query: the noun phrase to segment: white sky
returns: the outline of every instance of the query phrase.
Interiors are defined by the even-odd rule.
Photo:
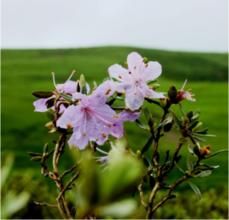
[[[122,45],[179,50],[200,51],[216,51],[223,52],[227,51],[228,24],[227,17],[228,8],[227,4],[227,0],[2,0],[2,48],[49,48],[82,47],[106,45]]]

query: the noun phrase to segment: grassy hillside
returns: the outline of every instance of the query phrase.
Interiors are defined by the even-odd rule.
[[[2,50],[2,146],[3,152],[14,152],[16,155],[16,165],[18,169],[38,166],[30,161],[26,153],[28,151],[41,151],[44,142],[52,139],[53,137],[47,133],[44,124],[47,120],[44,114],[34,113],[32,103],[34,99],[31,94],[34,90],[48,90],[53,88],[50,72],[56,72],[57,81],[61,82],[67,78],[70,72],[74,69],[79,73],[84,73],[89,82],[96,81],[100,81],[107,76],[107,70],[108,66],[114,63],[121,63],[125,60],[128,53],[132,51],[137,51],[151,60],[157,60],[163,65],[163,74],[159,81],[161,85],[161,90],[164,91],[172,84],[181,86],[186,77],[189,81],[189,85],[196,95],[198,102],[193,104],[189,103],[185,103],[185,109],[191,108],[195,110],[200,110],[202,118],[205,123],[209,128],[210,132],[216,134],[216,138],[209,139],[213,149],[227,148],[227,54],[185,53],[133,48],[105,47],[101,48],[76,49],[56,50]],[[206,178],[206,182],[202,182],[203,187],[216,184],[221,185],[227,184],[227,155],[226,153],[214,161],[222,166],[211,178]],[[140,144],[145,143],[146,133],[139,133],[138,127],[126,125],[128,129],[127,136],[130,143],[135,149],[138,147],[136,143]],[[173,137],[168,137],[168,140],[163,143],[163,148],[174,147],[174,142]]]

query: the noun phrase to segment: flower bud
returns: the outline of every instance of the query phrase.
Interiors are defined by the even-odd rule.
[[[203,147],[200,149],[200,154],[203,158],[204,157],[210,154],[211,153],[210,148],[210,146],[208,145]]]

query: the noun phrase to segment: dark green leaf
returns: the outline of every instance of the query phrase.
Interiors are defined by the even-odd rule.
[[[228,152],[228,150],[226,149],[222,149],[224,150],[220,150],[214,153],[213,153],[210,155],[204,158],[207,159],[213,157],[219,154],[224,152]]]
[[[149,149],[152,144],[154,139],[153,135],[152,134],[146,143],[143,147],[141,151],[141,154],[143,154]]]
[[[196,177],[206,177],[212,174],[212,171],[210,170],[205,170],[203,171],[202,171],[199,173],[194,176]]]
[[[201,197],[201,192],[197,185],[196,185],[193,183],[189,181],[188,183],[191,188],[195,193],[200,200]]]
[[[32,95],[38,98],[48,98],[52,96],[53,94],[53,92],[47,91],[38,91],[31,93],[34,94]]]

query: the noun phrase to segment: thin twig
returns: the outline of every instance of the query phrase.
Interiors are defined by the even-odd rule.
[[[73,166],[67,170],[63,172],[63,173],[60,177],[61,180],[67,175],[74,171],[77,167],[77,165],[75,165]]]
[[[147,214],[147,218],[150,219],[152,218],[152,213],[153,215],[152,211],[152,207],[154,200],[156,196],[156,194],[158,190],[160,185],[159,182],[156,182],[150,194],[149,198],[148,209]]]
[[[55,204],[52,204],[44,202],[33,201],[35,202],[33,203],[40,206],[45,206],[57,208],[59,207]]]
[[[147,204],[144,199],[144,193],[142,189],[142,184],[143,186],[142,182],[138,185],[138,189],[140,197],[141,204],[142,204],[144,208],[147,208]]]
[[[172,193],[175,189],[176,187],[189,178],[191,177],[188,175],[184,175],[173,184],[172,185],[170,188],[170,189],[165,197],[163,197],[163,199],[154,206],[151,211],[151,215],[153,215],[154,212],[160,207],[168,200],[171,198],[172,198]]]
[[[62,199],[60,198],[63,197],[64,194],[69,188],[78,177],[79,176],[79,172],[75,174],[69,181],[61,191],[57,198],[57,200],[58,200]]]

